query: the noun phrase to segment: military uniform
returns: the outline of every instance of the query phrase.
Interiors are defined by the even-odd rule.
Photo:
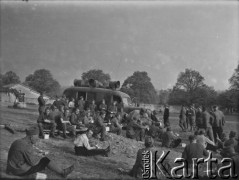
[[[208,136],[211,141],[215,142],[214,139],[212,127],[211,120],[211,116],[207,111],[203,111],[205,112],[202,112],[202,128],[205,129],[205,132],[207,136]]]
[[[72,132],[71,133],[74,137],[76,134],[76,129],[71,124],[67,123],[62,123],[60,120],[58,126],[60,129],[61,130],[63,130],[63,134],[64,138],[68,136],[66,136],[66,131]],[[70,123],[70,115],[66,115],[66,114],[61,112],[60,115],[60,119],[63,119],[63,121],[69,121]]]
[[[217,110],[213,112],[214,118],[214,120],[212,124],[212,126],[215,142],[217,138],[217,136],[221,139],[223,131],[223,127],[225,123],[225,121],[224,116],[222,112],[218,110]]]
[[[40,136],[42,136],[43,138],[44,134],[44,129],[50,129],[51,131],[51,136],[55,137],[54,136],[56,135],[54,135],[56,128],[55,118],[54,113],[50,112],[48,115],[45,113],[41,114],[38,119],[37,121],[40,132]],[[48,120],[50,121],[49,123],[44,121],[44,120]]]
[[[163,117],[164,121],[164,127],[166,127],[170,126],[169,117],[169,109],[167,106],[164,111]]]
[[[46,168],[50,161],[48,158],[42,158],[40,162],[37,165],[37,160],[35,157],[33,147],[27,138],[23,138],[17,140],[13,142],[9,150],[7,162],[7,174],[11,174],[19,176],[27,176],[43,170]]]
[[[138,122],[136,121],[138,120],[132,119],[128,124],[126,128],[126,137],[129,138],[138,140],[143,141],[145,133],[145,131],[144,126],[143,126]]]
[[[122,129],[119,123],[119,121],[116,117],[112,117],[110,121],[111,125],[110,123],[110,132],[117,133],[117,135],[120,135],[122,131]]]
[[[175,148],[181,143],[181,139],[175,136],[172,131],[166,131],[163,135],[162,142],[162,146],[164,147],[171,148]]]
[[[85,101],[82,99],[80,99],[77,104],[77,105],[81,112],[82,111],[85,109]]]
[[[80,113],[76,114],[77,113],[72,113],[71,116],[70,121],[72,125],[76,125],[78,128],[82,126],[82,122],[83,118],[81,117]]]
[[[181,127],[183,131],[186,131],[187,126],[186,123],[186,109],[183,107],[182,107],[179,118],[179,126]]]
[[[189,123],[191,127],[191,131],[195,129],[195,124],[196,114],[194,108],[190,108],[188,113],[189,115]]]
[[[94,132],[93,136],[95,136],[100,133],[101,133],[101,140],[105,141],[103,140],[105,140],[106,128],[104,123],[104,119],[100,116],[98,116],[95,121],[95,128],[93,134]]]
[[[99,111],[103,111],[102,110],[106,111],[107,109],[107,105],[102,103],[99,105]]]
[[[42,95],[38,97],[39,109],[38,107],[39,115],[40,115],[44,113],[45,109],[45,100],[44,100]]]

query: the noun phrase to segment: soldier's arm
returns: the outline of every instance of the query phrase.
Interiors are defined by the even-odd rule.
[[[67,123],[71,124],[70,121],[65,121],[63,117],[63,116],[60,117],[61,123]]]
[[[51,120],[47,119],[44,119],[44,122],[49,123],[51,123]]]
[[[29,148],[27,148],[23,153],[24,158],[27,164],[29,164],[31,166],[35,166],[36,164],[36,159],[34,159],[35,155],[34,154],[33,148],[31,147]]]
[[[210,138],[205,137],[205,140],[207,143],[212,145],[215,146],[215,143],[209,139]]]

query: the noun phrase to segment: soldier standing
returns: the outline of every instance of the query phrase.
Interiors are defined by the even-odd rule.
[[[39,112],[39,116],[44,113],[45,109],[45,101],[43,97],[43,92],[41,92],[39,97],[38,98],[39,107],[38,110]]]
[[[89,108],[91,112],[92,117],[96,117],[95,116],[96,107],[95,100],[92,100],[91,105],[90,103]]]
[[[223,128],[223,127],[225,123],[225,121],[223,113],[220,111],[219,111],[217,106],[213,106],[213,110],[214,120],[212,124],[212,127],[215,141],[217,141],[217,136],[218,136],[220,140],[222,138]]]
[[[182,129],[182,131],[186,132],[187,127],[186,126],[186,110],[184,105],[182,105],[182,106],[179,118],[180,118],[179,125]]]
[[[202,128],[205,129],[206,134],[209,138],[211,141],[215,142],[214,139],[212,127],[211,116],[212,115],[207,112],[205,107],[203,105],[202,110]]]
[[[165,105],[164,116],[163,114],[164,123],[164,127],[169,127],[170,126],[169,117],[169,109],[168,105]]]
[[[197,129],[201,129],[202,127],[202,108],[200,107],[198,107],[196,114],[196,125]]]
[[[77,105],[78,103],[78,107],[80,111],[83,111],[85,107],[85,102],[83,96],[81,96],[80,99],[79,98]]]
[[[196,115],[194,107],[194,104],[192,104],[189,110],[189,117],[190,131],[192,132],[195,128],[195,121]]]

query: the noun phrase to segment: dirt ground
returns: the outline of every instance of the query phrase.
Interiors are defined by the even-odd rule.
[[[74,147],[72,138],[64,140],[60,135],[55,139],[46,140],[42,139],[38,142],[37,147],[42,150],[49,151],[48,157],[59,165],[64,168],[72,164],[75,164],[75,170],[66,179],[134,179],[124,173],[122,173],[117,169],[121,168],[125,170],[129,170],[133,167],[138,149],[144,146],[142,142],[138,142],[134,140],[128,139],[122,136],[118,136],[114,134],[108,133],[108,142],[100,142],[94,139],[90,139],[92,144],[97,144],[101,147],[107,147],[110,143],[111,147],[111,152],[110,157],[102,157],[98,156],[92,157],[80,157],[74,155]],[[37,106],[31,106],[26,109],[18,109],[8,108],[9,104],[1,103],[0,106],[0,124],[11,123],[13,126],[24,129],[36,123],[38,115]],[[17,132],[13,134],[4,129],[0,130],[1,135],[0,146],[0,177],[12,179],[15,176],[10,176],[5,173],[8,151],[12,142],[17,139],[21,138],[25,136],[25,132]],[[178,125],[178,114],[174,114],[170,119],[172,129],[179,134],[182,139],[183,143],[188,143],[187,139],[190,132],[182,132]],[[230,116],[226,116],[227,123],[225,127],[225,131],[227,134],[232,130],[237,131],[239,123],[238,120],[238,116],[232,115]],[[181,146],[171,151],[170,158],[174,159],[181,156],[183,149]],[[47,174],[48,179],[62,179],[60,176],[46,169],[43,173]],[[160,142],[156,143],[156,148],[163,150],[168,150],[160,147]],[[36,153],[36,160],[40,159],[43,155]]]

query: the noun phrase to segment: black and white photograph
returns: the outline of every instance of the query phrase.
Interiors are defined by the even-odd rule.
[[[0,179],[144,179],[237,179],[239,174],[239,2],[235,0],[135,0],[108,0],[0,0]]]

